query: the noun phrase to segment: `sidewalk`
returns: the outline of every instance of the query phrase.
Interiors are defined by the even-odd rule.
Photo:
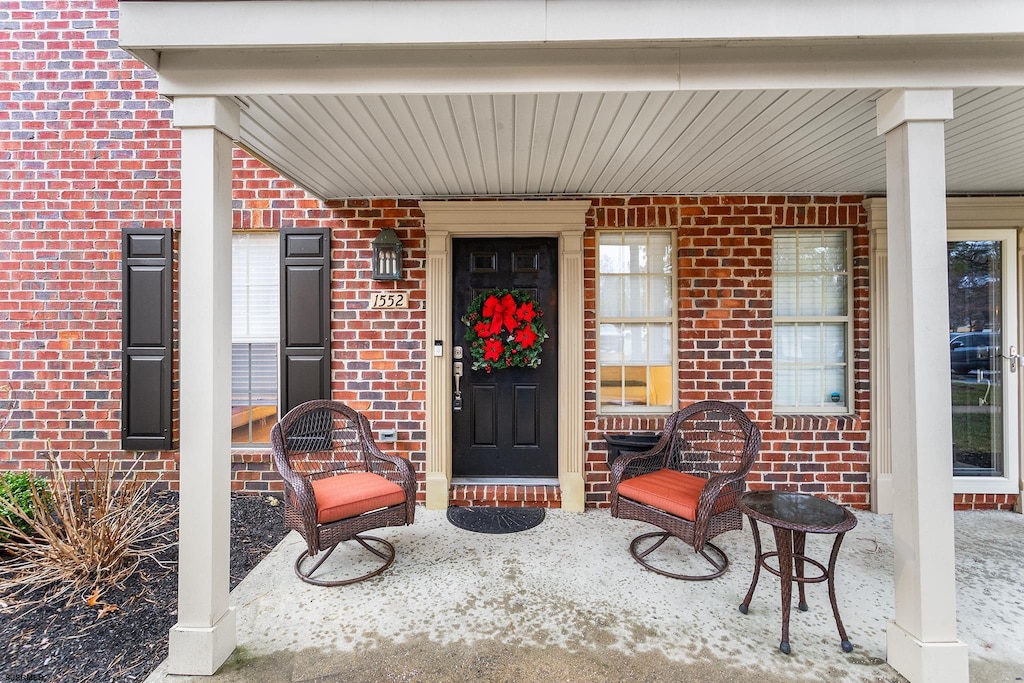
[[[443,511],[420,509],[414,526],[371,531],[391,541],[399,553],[394,565],[381,576],[349,587],[319,588],[298,581],[291,568],[303,541],[292,532],[230,595],[238,611],[238,650],[213,678],[168,676],[164,662],[146,681],[169,681],[431,681],[719,681],[765,683],[790,681],[895,682],[905,680],[885,663],[885,627],[893,612],[893,562],[891,518],[857,510],[858,526],[846,535],[838,560],[837,591],[840,612],[855,650],[842,653],[824,583],[807,586],[809,612],[792,611],[789,657],[778,650],[781,622],[778,579],[763,571],[747,616],[737,611],[753,574],[753,543],[749,526],[714,539],[731,560],[727,574],[710,582],[679,582],[642,569],[628,554],[629,539],[653,528],[637,522],[612,519],[607,509],[573,513],[550,509],[539,527],[516,534],[492,535],[467,532],[448,524]],[[956,513],[959,638],[970,646],[971,680],[995,683],[1024,680],[1024,516],[1001,512]],[[807,535],[808,555],[826,562],[833,537]],[[328,563],[343,561],[343,548]],[[684,545],[679,562],[690,560]]]

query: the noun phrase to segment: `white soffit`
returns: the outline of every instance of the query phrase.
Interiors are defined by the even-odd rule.
[[[885,193],[884,139],[876,134],[875,102],[883,90],[778,90],[429,95],[243,96],[241,144],[320,197],[600,194],[798,193]],[[947,123],[947,186],[950,193],[1016,193],[1024,190],[1024,88],[979,88],[955,90],[953,119]]]

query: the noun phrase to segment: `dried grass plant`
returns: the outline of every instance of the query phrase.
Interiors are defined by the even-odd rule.
[[[90,592],[95,599],[108,586],[121,586],[148,557],[162,566],[160,552],[174,545],[176,507],[164,505],[154,499],[154,482],[143,482],[135,476],[140,461],[137,457],[124,472],[108,454],[97,460],[76,460],[70,468],[48,447],[46,452],[49,492],[35,486],[31,492],[33,508],[47,512],[33,516],[18,508],[9,498],[0,494],[0,510],[13,520],[7,521],[0,515],[0,529],[10,537],[0,554],[0,594],[7,599],[20,598],[17,602],[49,602],[66,598],[68,603]]]

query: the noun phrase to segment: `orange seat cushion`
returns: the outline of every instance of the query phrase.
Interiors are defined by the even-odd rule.
[[[618,491],[619,495],[640,503],[662,510],[672,515],[692,521],[696,521],[696,511],[700,495],[707,481],[700,477],[667,469],[662,469],[657,471],[628,479],[619,484]],[[713,513],[717,513],[732,506],[727,498],[720,497],[713,507]]]
[[[379,475],[368,472],[354,472],[313,480],[312,485],[316,502],[319,523],[324,524],[356,516],[374,510],[404,503],[406,499],[405,490],[400,486]]]

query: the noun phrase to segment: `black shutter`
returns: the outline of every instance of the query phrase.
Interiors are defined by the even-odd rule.
[[[165,450],[171,448],[172,294],[172,232],[167,229],[123,229],[122,234],[122,440],[122,448],[126,450]]]
[[[305,229],[287,228],[281,231],[281,411],[285,413],[300,404],[309,400],[330,398],[330,234],[328,229]]]

